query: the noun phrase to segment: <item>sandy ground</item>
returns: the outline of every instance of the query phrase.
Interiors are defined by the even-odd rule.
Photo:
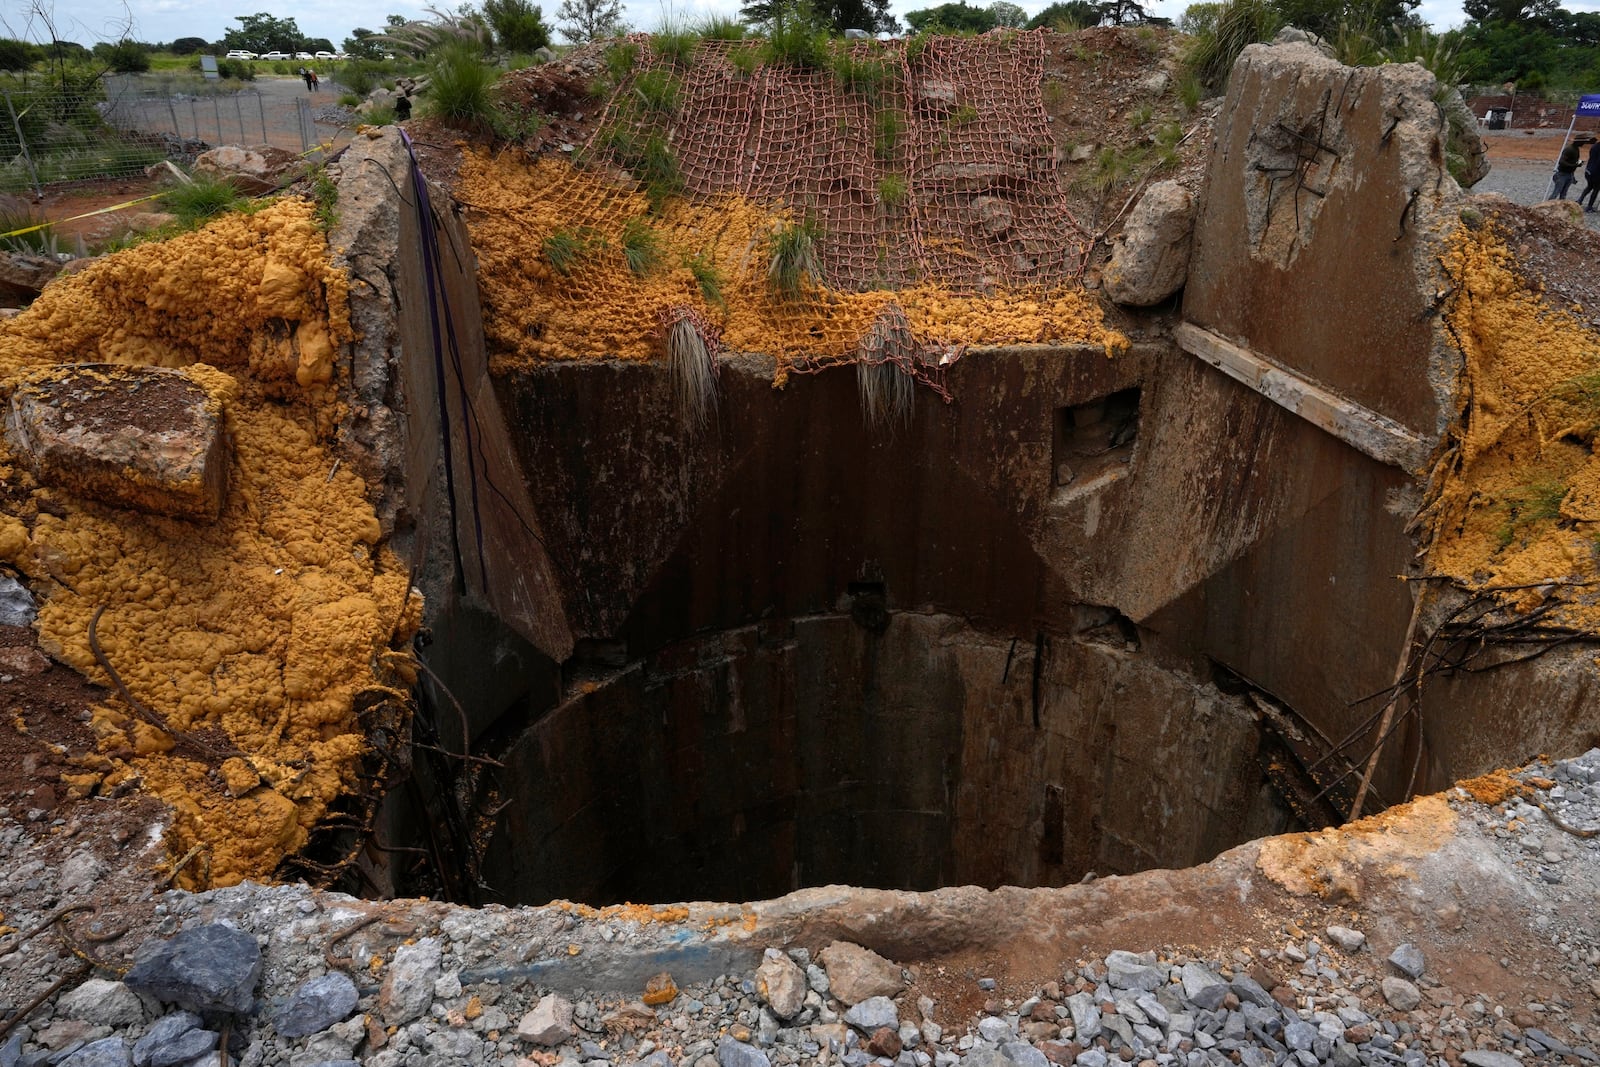
[[[1548,193],[1555,160],[1561,151],[1564,131],[1485,131],[1483,135],[1491,166],[1491,173],[1471,189],[1475,193],[1500,193],[1518,204],[1529,206],[1543,201]],[[1585,224],[1592,230],[1600,230],[1600,214],[1585,214]],[[1584,185],[1581,175],[1567,198],[1574,200]]]

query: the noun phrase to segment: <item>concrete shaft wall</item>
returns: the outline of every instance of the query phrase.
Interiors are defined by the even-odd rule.
[[[515,900],[571,896],[594,904],[641,899],[762,899],[802,886],[843,883],[915,890],[957,884],[1064,884],[1083,876],[1188,865],[1252,836],[1281,830],[1285,815],[1259,787],[1254,716],[1242,703],[1188,682],[1093,631],[1049,642],[987,634],[952,616],[894,613],[879,619],[857,613],[777,621],[680,642],[602,679],[574,684],[571,697],[536,721],[506,754],[509,776],[523,783],[486,858],[485,881]]]

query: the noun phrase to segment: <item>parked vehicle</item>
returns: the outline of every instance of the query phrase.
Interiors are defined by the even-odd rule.
[[[314,59],[325,60],[332,60],[339,58],[334,52],[323,50],[319,50],[314,55]]]
[[[298,51],[295,55],[296,60],[312,60],[314,57],[312,53],[305,51]]]
[[[225,58],[229,59],[248,60],[252,60],[258,58],[255,53],[243,50],[229,50]]]
[[[291,58],[288,53],[280,51],[272,51],[259,55],[257,58],[264,61],[285,61]]]

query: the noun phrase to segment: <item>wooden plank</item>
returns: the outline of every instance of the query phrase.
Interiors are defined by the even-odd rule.
[[[1418,474],[1425,468],[1430,451],[1428,443],[1394,420],[1332,393],[1256,353],[1190,323],[1182,323],[1174,330],[1179,347],[1377,461]]]

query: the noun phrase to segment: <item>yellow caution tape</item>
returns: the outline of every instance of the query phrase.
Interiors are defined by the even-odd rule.
[[[98,215],[114,212],[164,197],[173,190],[166,190],[162,192],[112,205],[59,220],[52,220],[0,234],[0,239],[31,233],[52,226],[76,221]],[[299,154],[303,158],[315,152],[331,148],[334,143],[330,139]]]
[[[0,234],[0,239],[25,234],[44,229],[48,227],[121,210],[162,197],[167,194],[164,192],[108,206],[64,219],[48,221]]]

